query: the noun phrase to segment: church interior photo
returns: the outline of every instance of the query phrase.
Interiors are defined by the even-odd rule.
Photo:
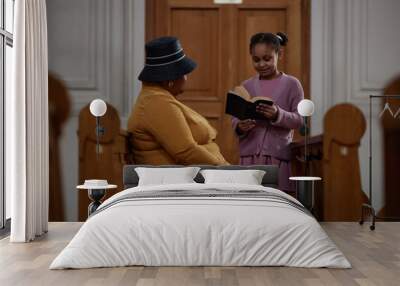
[[[400,266],[400,36],[399,0],[0,0],[0,95],[0,159],[0,285],[383,285],[396,285]]]

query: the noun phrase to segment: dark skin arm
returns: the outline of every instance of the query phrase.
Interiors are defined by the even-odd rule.
[[[265,116],[266,118],[271,120],[274,121],[278,118],[278,112],[279,112],[277,107],[275,104],[271,105],[272,106],[261,103],[258,106],[257,104],[256,111],[259,113]]]
[[[276,105],[274,103],[272,106],[260,103],[261,104],[257,105],[256,110],[257,112],[263,115],[268,119],[274,121],[277,119],[279,110],[278,109]],[[240,121],[239,122],[237,126],[237,131],[240,135],[245,133],[249,131],[255,127],[256,123],[256,121],[251,119],[248,119]]]
[[[255,127],[256,123],[256,121],[251,119],[247,119],[245,120],[239,121],[237,125],[237,130],[239,134],[243,134],[249,131]]]

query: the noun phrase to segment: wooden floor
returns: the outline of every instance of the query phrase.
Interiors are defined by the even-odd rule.
[[[54,286],[65,285],[71,286],[78,285],[165,285],[169,286],[190,285],[285,285],[400,285],[400,222],[380,222],[374,232],[369,230],[368,225],[360,226],[356,223],[322,223],[324,228],[332,239],[344,253],[352,264],[353,268],[348,270],[328,269],[311,269],[280,267],[131,267],[76,270],[48,270],[49,264],[79,229],[82,223],[50,223],[49,233],[31,243],[23,244],[10,244],[8,238],[2,239],[0,243],[0,286],[13,285],[50,285]]]

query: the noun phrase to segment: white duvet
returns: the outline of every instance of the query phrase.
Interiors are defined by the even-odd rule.
[[[244,190],[260,190],[284,197],[298,203],[295,199],[278,190],[261,186],[229,184],[181,184],[173,185],[137,187],[125,190],[108,199],[99,207],[104,209],[87,220],[72,240],[50,265],[50,269],[106,267],[135,265],[156,266],[278,266],[351,268],[350,264],[313,217],[290,205],[256,198],[237,198],[233,197],[219,198],[190,197],[180,198],[157,198],[119,202],[108,207],[104,207],[121,197],[134,192],[177,190],[201,190],[212,188],[221,191]]]

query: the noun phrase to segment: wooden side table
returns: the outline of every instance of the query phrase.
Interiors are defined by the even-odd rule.
[[[108,185],[99,186],[87,184],[83,184],[83,185],[76,186],[78,190],[86,189],[88,191],[88,195],[90,199],[92,202],[89,204],[88,209],[88,217],[97,210],[97,208],[101,205],[101,201],[104,197],[108,189],[113,189],[117,188],[117,185],[113,185],[107,184]]]
[[[320,177],[302,176],[298,176],[300,177],[290,177],[289,179],[296,182],[296,196],[299,201],[308,209],[313,213],[314,209],[315,201],[315,182],[323,179]]]

